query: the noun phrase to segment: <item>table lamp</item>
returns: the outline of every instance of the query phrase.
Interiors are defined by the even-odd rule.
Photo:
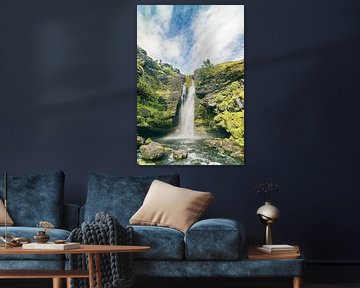
[[[267,201],[266,200],[265,205],[264,205],[260,207],[257,211],[257,214],[261,222],[265,225],[266,225],[265,232],[265,239],[264,241],[266,245],[272,245],[271,225],[276,222],[280,215],[279,209],[271,204],[271,202]]]

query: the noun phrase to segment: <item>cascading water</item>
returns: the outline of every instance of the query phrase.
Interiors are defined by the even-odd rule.
[[[180,98],[181,102],[181,105],[182,107],[185,101],[186,95],[186,88],[185,84],[183,84],[182,91],[181,100]]]
[[[183,86],[182,95],[180,99],[181,105],[179,111],[179,124],[175,132],[165,137],[165,139],[192,139],[197,138],[195,131],[194,125],[195,111],[195,85],[193,79],[191,85],[188,89],[187,94],[185,84]]]
[[[187,139],[192,138],[195,136],[194,127],[194,115],[195,109],[194,111],[195,103],[195,90],[194,81],[192,81],[192,83],[188,90],[187,96],[180,109],[179,117],[180,116],[178,137],[183,139]]]

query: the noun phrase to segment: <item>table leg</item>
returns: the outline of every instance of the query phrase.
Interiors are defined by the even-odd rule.
[[[97,288],[102,288],[101,270],[101,256],[98,252],[95,256],[95,262],[96,276],[97,284]]]
[[[60,278],[53,278],[53,288],[62,288],[62,279]]]
[[[297,277],[293,277],[293,288],[301,288],[302,284],[302,278],[298,276]]]
[[[95,288],[94,277],[94,263],[93,258],[94,254],[90,253],[87,254],[88,258],[88,263],[89,279],[89,288]]]
[[[71,288],[71,278],[66,278],[66,286],[67,288]]]

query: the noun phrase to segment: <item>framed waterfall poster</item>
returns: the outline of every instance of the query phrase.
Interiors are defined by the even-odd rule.
[[[137,165],[244,165],[244,31],[244,5],[137,5]]]

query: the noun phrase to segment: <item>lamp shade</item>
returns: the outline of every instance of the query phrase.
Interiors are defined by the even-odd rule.
[[[272,203],[268,202],[265,202],[265,205],[261,206],[257,211],[257,215],[260,216],[262,216],[269,219],[274,221],[278,219],[280,217],[280,213],[278,208],[270,204]]]

